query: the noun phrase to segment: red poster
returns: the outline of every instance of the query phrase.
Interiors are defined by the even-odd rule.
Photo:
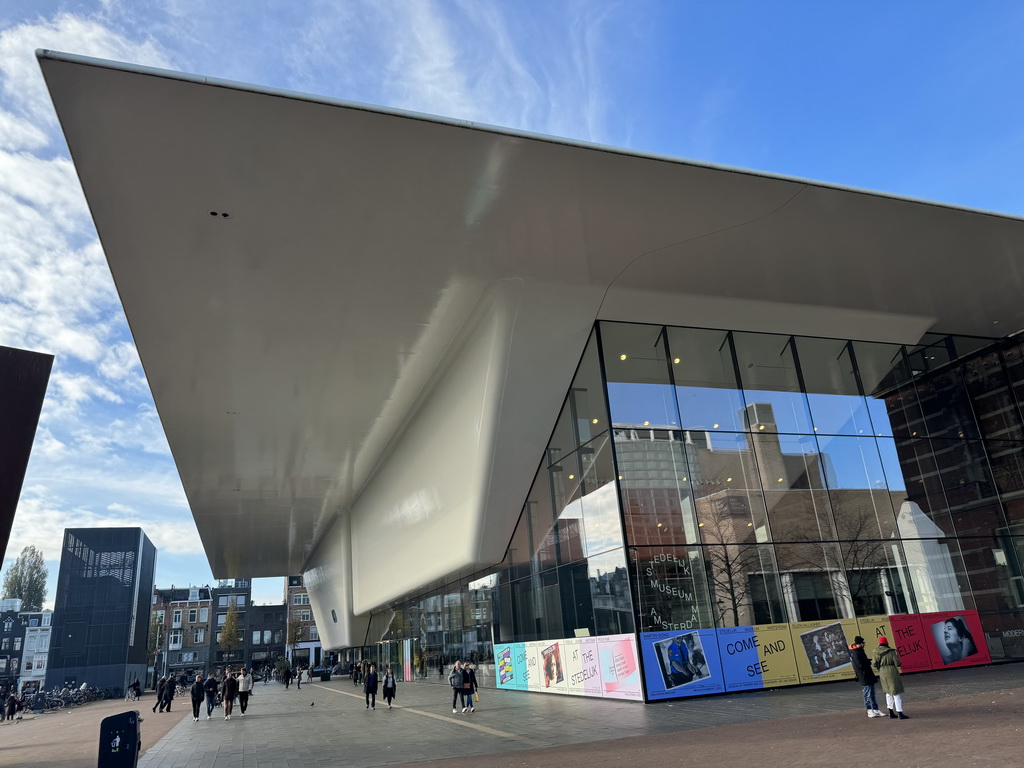
[[[939,669],[988,664],[991,660],[980,619],[976,610],[960,610],[921,614],[920,618],[924,637],[932,658],[932,668]]]
[[[895,648],[899,654],[903,673],[926,671],[935,668],[930,648],[932,640],[922,625],[922,616],[917,614],[890,615],[889,620],[892,636],[888,638],[890,647]],[[865,649],[870,657],[873,655],[874,649],[870,645]]]

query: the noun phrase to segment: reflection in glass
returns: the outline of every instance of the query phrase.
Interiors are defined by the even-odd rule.
[[[838,340],[798,337],[796,343],[814,429],[817,434],[873,434],[866,401],[861,392],[853,355],[852,343]]]
[[[747,418],[752,432],[762,430],[791,433],[812,434],[812,426],[807,399],[803,393],[795,357],[792,337],[767,334],[737,333],[733,335],[744,398],[747,404]],[[770,408],[760,409],[753,404],[767,404]]]
[[[747,429],[744,413],[744,404],[736,378],[736,370],[729,333],[696,329],[669,328],[667,353],[672,362],[671,370],[683,428],[697,430],[743,431]]]

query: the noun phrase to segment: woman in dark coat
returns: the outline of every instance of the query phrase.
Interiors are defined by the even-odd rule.
[[[868,717],[883,717],[884,715],[878,710],[874,686],[878,679],[872,670],[870,661],[864,651],[864,638],[856,636],[853,643],[850,647],[849,652],[852,667],[857,681],[862,687],[863,697]]]
[[[366,696],[366,705],[368,709],[375,710],[375,700],[378,690],[378,677],[375,665],[370,664],[369,669],[364,679],[364,692]]]
[[[161,677],[158,682],[156,688],[156,699],[152,710],[156,714],[158,705],[162,713],[163,707],[164,694],[167,682],[166,677]]]
[[[386,672],[382,679],[383,691],[383,697],[387,703],[390,710],[392,707],[392,700],[396,698],[396,680],[391,667],[388,667]]]
[[[235,700],[239,690],[239,684],[233,673],[229,672],[226,676],[222,686],[225,716],[225,720],[230,720]]]
[[[198,722],[201,705],[205,696],[204,682],[201,674],[196,674],[195,681],[191,687],[190,693],[193,710],[193,718],[194,722]]]
[[[171,704],[175,694],[175,681],[173,677],[166,679],[163,691],[160,707],[161,712],[165,711],[170,712],[171,710]]]
[[[885,691],[889,717],[893,719],[910,719],[903,712],[902,699],[901,695],[904,691],[900,672],[901,664],[898,652],[889,647],[886,637],[879,637],[878,641],[879,645],[874,655],[873,664],[874,671],[878,674],[883,692]]]

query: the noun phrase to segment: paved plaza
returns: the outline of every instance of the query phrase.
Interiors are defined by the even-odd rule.
[[[346,678],[286,690],[281,684],[258,685],[247,717],[183,720],[144,754],[138,765],[148,768],[238,768],[361,767],[423,763],[458,766],[544,766],[699,765],[709,761],[733,766],[739,760],[770,766],[930,765],[937,760],[980,766],[1019,764],[1024,692],[1024,664],[919,674],[907,678],[906,709],[912,720],[867,719],[854,682],[643,704],[550,695],[483,690],[476,714],[451,713],[449,690],[440,683],[401,684],[395,710],[379,702],[375,711],[366,710],[361,692]]]

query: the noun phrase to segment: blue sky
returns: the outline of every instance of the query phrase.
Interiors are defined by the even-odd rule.
[[[100,1],[7,0],[0,8],[0,344],[54,353],[56,361],[4,568],[24,545],[34,544],[56,559],[64,526],[141,524],[160,549],[157,579],[160,586],[210,582],[211,577],[107,268],[32,52],[41,47],[472,120],[521,129],[1024,215],[1024,79],[1024,5],[1012,2],[977,4],[938,2],[866,3],[512,0],[505,2],[234,0]],[[281,599],[280,580],[260,580],[254,597],[261,602]],[[58,567],[51,559],[51,601]]]

